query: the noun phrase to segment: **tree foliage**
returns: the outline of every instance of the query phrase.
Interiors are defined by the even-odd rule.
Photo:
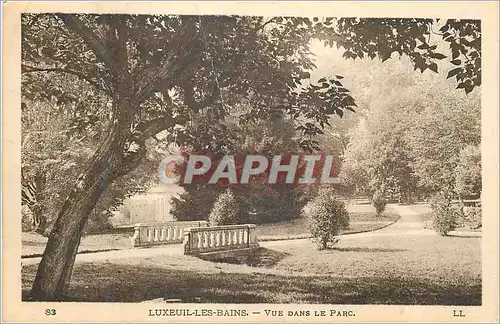
[[[479,146],[467,146],[462,149],[458,163],[458,164],[455,170],[455,190],[460,197],[469,198],[478,198],[482,190],[481,165],[481,150]]]
[[[413,169],[419,179],[419,183],[433,191],[444,189],[459,194],[456,185],[457,168],[460,162],[462,151],[469,146],[479,147],[481,140],[481,107],[478,93],[474,93],[466,97],[457,97],[456,93],[446,92],[428,98],[425,107],[414,119],[415,125],[408,134],[407,140],[411,147],[411,155],[414,160]]]
[[[480,101],[477,91],[467,96],[455,91],[449,81],[434,78],[429,74],[425,74],[420,77],[405,74],[396,70],[395,82],[389,77],[389,84],[395,85],[392,91],[384,92],[382,96],[370,98],[366,103],[371,109],[360,122],[357,128],[353,129],[350,143],[344,155],[341,175],[346,185],[357,185],[360,192],[371,194],[379,189],[407,201],[412,199],[412,194],[417,193],[428,194],[444,188],[457,194],[462,190],[457,187],[457,175],[464,173],[463,167],[459,168],[461,152],[468,146],[478,147],[481,138],[480,117]],[[475,174],[480,176],[480,164],[475,170]],[[463,176],[478,183],[470,174]],[[397,67],[392,65],[387,68]]]
[[[31,211],[26,214],[32,217],[31,225],[28,229],[35,230],[45,236],[49,235],[53,224],[66,198],[65,193],[71,190],[74,184],[67,179],[76,179],[81,172],[97,147],[104,128],[107,127],[107,121],[101,108],[95,107],[94,111],[85,112],[84,107],[74,101],[62,103],[54,99],[38,100],[28,94],[23,96],[22,125],[22,168],[23,204]],[[89,222],[85,228],[85,232],[98,232],[108,229],[110,225],[109,218],[113,216],[112,212],[120,205],[124,198],[146,190],[154,179],[155,162],[158,157],[150,146],[148,157],[140,167],[109,186],[106,192],[102,195],[91,213]],[[66,82],[84,93],[88,86],[71,77],[62,79],[56,77],[49,81],[44,79],[51,84],[60,87]],[[30,74],[23,76],[23,83],[30,87],[33,77],[45,78],[44,74],[36,76]],[[87,100],[83,94],[78,100]],[[39,91],[32,94],[37,97]],[[74,89],[76,95],[78,90]]]

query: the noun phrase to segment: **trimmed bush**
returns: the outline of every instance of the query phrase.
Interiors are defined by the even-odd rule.
[[[387,201],[383,192],[381,191],[376,191],[374,195],[373,196],[372,200],[374,207],[375,207],[377,216],[379,216],[384,212],[387,202]]]
[[[219,195],[214,203],[213,208],[210,214],[209,218],[210,224],[217,226],[218,225],[229,225],[238,224],[240,221],[241,210],[240,203],[235,196],[233,192],[229,189]]]
[[[460,206],[452,204],[451,198],[446,194],[441,192],[437,194],[431,199],[430,203],[433,210],[433,227],[440,235],[445,236],[451,231],[457,227],[460,214]]]
[[[332,190],[322,190],[308,205],[307,210],[310,217],[309,229],[313,238],[319,246],[320,249],[326,249],[329,243],[333,243],[334,244],[338,242],[337,236],[339,235],[340,231],[349,227],[349,215],[345,207],[345,204],[340,200],[338,198]]]

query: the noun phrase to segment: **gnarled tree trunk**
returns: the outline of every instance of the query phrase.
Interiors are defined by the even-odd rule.
[[[39,301],[55,301],[63,299],[67,291],[68,286],[84,227],[92,211],[103,192],[119,176],[129,172],[129,162],[123,155],[126,140],[129,135],[129,119],[117,118],[114,122],[101,146],[94,155],[86,171],[79,177],[75,186],[64,203],[53,228],[39,266],[31,293],[31,299]]]

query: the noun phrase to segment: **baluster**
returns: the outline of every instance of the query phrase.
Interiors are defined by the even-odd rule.
[[[160,229],[160,241],[162,241],[162,243],[165,239],[165,228],[162,226]]]
[[[183,227],[179,227],[179,238],[180,240],[183,236],[184,238],[184,229]]]
[[[192,251],[197,249],[198,245],[198,237],[197,233],[190,232],[189,236],[190,242],[189,241],[190,250]]]
[[[239,242],[237,242],[238,239],[237,234],[237,230],[234,230],[233,232],[234,236],[233,237],[233,241],[235,245]]]
[[[202,234],[203,233],[199,232],[197,234],[198,241],[197,239],[197,246],[196,244],[197,249],[201,249],[202,247]]]
[[[202,248],[206,248],[208,244],[208,240],[207,233],[205,232],[203,232],[203,243]]]
[[[151,242],[151,229],[149,228],[147,228],[147,242]]]
[[[244,244],[248,244],[248,229],[245,229],[243,232],[243,240]]]
[[[221,232],[221,245],[222,247],[226,245],[226,233],[223,229]]]
[[[215,246],[218,247],[220,247],[220,239],[221,233],[222,232],[218,231],[216,233],[216,242]]]

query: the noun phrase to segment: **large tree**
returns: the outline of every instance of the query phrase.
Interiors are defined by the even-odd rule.
[[[105,98],[90,98],[82,94],[89,90],[89,84],[57,76],[44,75],[45,74],[27,74],[23,76],[23,82],[33,84],[47,84],[55,87],[54,91],[63,85],[67,95],[72,86],[74,96],[52,100],[41,100],[38,92],[23,92],[22,121],[22,189],[23,205],[28,208],[31,221],[29,228],[47,237],[66,197],[64,193],[69,192],[75,184],[67,179],[75,179],[84,169],[86,164],[99,144],[103,132],[108,125],[106,111],[98,101]],[[154,180],[159,155],[149,141],[147,156],[138,168],[109,186],[99,200],[91,214],[85,232],[104,230],[110,226],[109,218],[113,216],[112,212],[124,199],[132,194],[145,191]]]
[[[146,140],[165,130],[173,134],[175,125],[186,126],[202,112],[210,109],[222,117],[233,106],[244,98],[252,101],[252,113],[242,118],[263,117],[273,108],[280,108],[301,124],[296,127],[303,134],[302,147],[311,148],[317,145],[313,138],[334,114],[342,115],[344,109],[354,109],[355,103],[339,78],[324,79],[315,84],[300,86],[314,68],[309,47],[311,39],[321,39],[326,45],[344,47],[346,58],[365,57],[387,59],[395,52],[408,55],[417,69],[438,71],[436,61],[445,58],[428,39],[435,21],[428,19],[312,19],[292,17],[276,17],[268,19],[260,17],[212,16],[28,14],[22,16],[22,65],[24,74],[38,73],[71,76],[91,86],[86,98],[105,98],[99,103],[108,118],[95,151],[69,192],[60,210],[38,269],[32,291],[32,298],[36,300],[57,300],[63,297],[68,285],[82,232],[90,213],[108,186],[138,166],[146,156]],[[460,69],[449,71],[467,92],[480,84],[480,26],[478,21],[448,20],[440,30],[451,48],[451,57]],[[53,88],[50,84],[23,83],[23,93],[34,92],[51,97],[67,97],[67,87]]]
[[[477,153],[481,138],[480,111],[479,92],[475,91],[469,95],[453,90],[454,86],[450,82],[437,77],[433,74],[425,74],[421,76],[403,74],[398,75],[399,85],[394,79],[390,84],[394,86],[394,91],[372,100],[369,113],[352,133],[352,139],[344,157],[342,176],[347,184],[354,184],[370,193],[380,189],[387,192],[389,188],[398,191],[403,199],[410,198],[412,193],[429,193],[444,189],[457,194],[462,191],[465,196],[468,191],[477,195],[480,184],[480,168],[476,165],[480,157]],[[466,183],[469,178],[472,183]],[[457,189],[457,185],[463,189]]]

